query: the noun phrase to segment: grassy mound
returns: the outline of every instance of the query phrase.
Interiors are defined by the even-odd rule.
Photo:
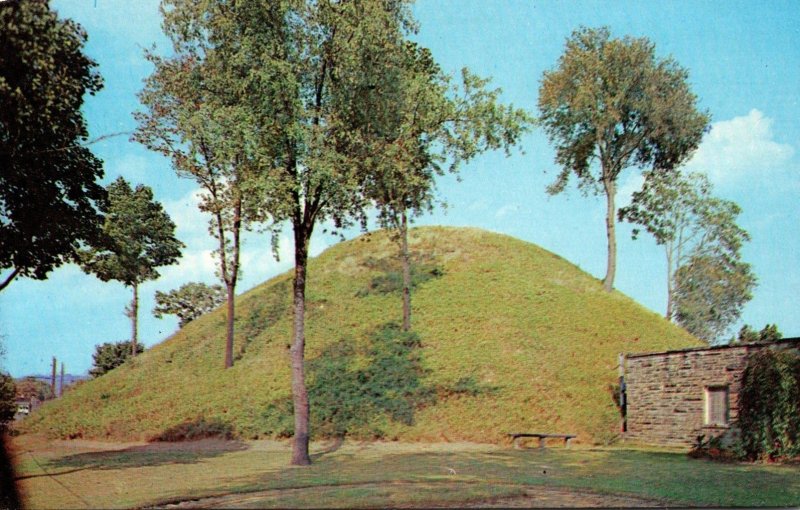
[[[412,230],[411,246],[417,266],[413,298],[414,335],[402,334],[391,322],[400,320],[401,304],[397,281],[396,246],[381,232],[336,245],[310,262],[307,296],[307,366],[312,405],[312,436],[342,436],[423,441],[502,442],[505,433],[519,431],[577,433],[581,442],[607,442],[618,434],[619,415],[612,397],[618,352],[663,350],[698,345],[697,340],[620,293],[604,293],[600,282],[554,254],[515,238],[474,229],[432,227]],[[282,274],[240,296],[237,302],[235,361],[233,369],[223,370],[224,311],[220,309],[199,319],[129,363],[75,389],[26,420],[24,429],[64,438],[153,438],[179,425],[200,420],[229,424],[240,438],[277,437],[291,434],[290,365],[288,347],[291,341],[291,273]]]

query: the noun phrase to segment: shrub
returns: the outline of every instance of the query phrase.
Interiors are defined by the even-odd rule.
[[[800,356],[787,352],[774,352],[769,349],[764,349],[750,357],[743,376],[742,388],[739,394],[739,409],[740,447],[745,458],[749,460],[791,458],[800,455],[800,443],[797,438],[800,433]]]
[[[698,435],[696,441],[689,453],[689,457],[694,458],[728,462],[736,461],[739,456],[736,452],[723,446],[721,437],[711,437],[707,439],[705,435]]]
[[[114,343],[105,343],[95,347],[96,351],[93,355],[93,367],[89,372],[92,377],[96,378],[121,365],[131,357],[132,346],[130,341],[122,341]],[[144,348],[141,344],[137,344],[137,354],[142,353]]]

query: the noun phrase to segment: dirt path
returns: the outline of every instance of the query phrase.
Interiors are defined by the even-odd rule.
[[[524,495],[486,500],[445,503],[430,502],[411,505],[397,505],[396,508],[568,508],[589,507],[604,508],[615,507],[619,508],[668,507],[666,503],[662,501],[635,497],[604,494],[589,491],[541,486],[526,488]],[[341,489],[343,485],[329,486],[324,485],[306,488],[280,489],[242,494],[234,494],[175,503],[156,508],[181,509],[264,508],[274,506],[287,496],[301,498],[304,491],[319,493],[331,490]],[[378,490],[390,485],[395,489],[413,491],[415,484],[410,482],[400,482],[391,484],[366,483],[352,485],[366,490],[373,489]]]

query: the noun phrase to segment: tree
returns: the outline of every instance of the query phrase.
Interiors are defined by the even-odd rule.
[[[142,282],[159,278],[156,268],[176,263],[181,253],[182,243],[174,237],[175,226],[163,209],[160,203],[154,201],[152,191],[148,186],[138,185],[134,190],[121,176],[108,186],[108,201],[105,220],[102,227],[102,236],[88,248],[81,251],[82,266],[85,271],[93,274],[103,281],[115,280],[132,289],[133,298],[126,312],[132,323],[131,352],[134,357],[137,352],[138,330],[138,287]]]
[[[697,147],[709,122],[709,116],[696,108],[696,97],[689,89],[687,79],[688,73],[671,58],[657,59],[653,43],[644,38],[611,39],[609,29],[581,28],[572,34],[556,69],[544,73],[539,92],[540,121],[556,151],[556,163],[562,167],[557,178],[548,188],[548,194],[558,194],[566,189],[570,176],[574,173],[584,194],[606,194],[606,226],[608,245],[607,271],[603,282],[605,290],[612,291],[616,271],[615,200],[618,177],[628,167],[651,168],[653,172],[669,173],[687,159]]]
[[[219,307],[225,300],[225,290],[219,285],[210,286],[203,283],[191,282],[167,293],[156,291],[155,297],[157,307],[152,311],[155,317],[160,318],[164,315],[176,315],[179,319],[179,324],[181,328],[193,320]]]
[[[85,146],[88,135],[81,109],[85,93],[92,95],[102,88],[102,81],[95,69],[97,64],[82,53],[87,37],[83,29],[71,20],[60,20],[44,1],[0,2],[0,169],[0,291],[8,286],[18,275],[43,280],[51,270],[75,258],[75,251],[81,244],[95,240],[101,219],[96,206],[104,200],[104,189],[96,182],[103,176],[102,163]]]
[[[645,182],[641,190],[634,193],[630,205],[619,210],[619,219],[640,225],[646,229],[664,249],[667,263],[667,296],[666,319],[674,319],[677,288],[677,271],[683,267],[682,281],[688,283],[691,273],[698,282],[696,270],[710,269],[715,265],[709,263],[716,260],[716,266],[727,267],[726,271],[713,271],[718,274],[728,274],[738,282],[730,282],[732,291],[744,291],[736,300],[749,296],[741,304],[748,300],[755,281],[750,275],[750,266],[741,262],[741,248],[750,238],[747,232],[735,222],[741,210],[736,203],[713,196],[713,187],[705,174],[676,172],[669,174],[657,172],[645,172]],[[692,315],[686,309],[686,287],[682,292],[684,299],[682,316]],[[728,294],[708,292],[707,297],[715,295],[726,300]],[[639,230],[634,228],[633,237],[637,238]],[[694,269],[690,271],[688,265],[692,260]],[[715,303],[706,303],[713,308]],[[720,288],[717,283],[708,282]]]
[[[27,399],[35,398],[41,401],[49,400],[55,398],[52,386],[47,382],[35,378],[35,377],[30,376],[16,382],[17,394]]]
[[[367,194],[377,208],[379,225],[394,230],[403,270],[403,331],[411,329],[411,268],[408,238],[408,224],[415,217],[433,208],[435,177],[444,173],[444,165],[449,172],[456,173],[462,164],[490,149],[504,148],[508,152],[530,125],[532,118],[522,110],[499,104],[500,89],[487,90],[488,80],[477,77],[464,68],[460,87],[454,87],[449,76],[443,74],[428,50],[408,41],[399,53],[393,79],[384,85],[393,99],[383,105],[387,111],[374,116],[371,123],[374,136],[370,137],[371,148],[364,162],[367,170]],[[379,96],[369,103],[371,113],[379,108],[383,98]]]
[[[675,310],[674,315],[676,322],[697,337],[710,342],[720,339],[732,324],[740,317],[743,307],[752,297],[751,291],[756,281],[750,270],[750,265],[734,258],[697,254],[677,270],[675,277]]]
[[[243,190],[257,198],[260,214],[275,223],[290,222],[294,237],[293,339],[290,351],[295,422],[292,464],[308,465],[309,408],[304,369],[305,333],[305,295],[309,241],[319,223],[328,220],[338,229],[357,221],[366,223],[365,176],[363,162],[371,145],[373,112],[366,105],[376,94],[383,106],[393,99],[386,88],[392,78],[391,65],[403,46],[404,36],[414,28],[408,2],[401,0],[363,0],[331,3],[299,0],[264,2],[191,2],[187,0],[171,0],[164,5],[165,25],[175,45],[217,48],[225,57],[224,62],[241,73],[233,86],[224,91],[230,108],[241,113],[243,120],[226,135],[232,140],[243,140],[254,175],[243,182]]]
[[[242,229],[262,220],[253,201],[255,194],[243,192],[243,185],[253,169],[253,158],[247,148],[253,136],[246,131],[254,125],[252,114],[239,100],[237,89],[247,83],[250,66],[232,59],[238,44],[232,41],[226,44],[191,29],[189,33],[182,33],[180,27],[189,27],[193,22],[190,16],[197,11],[187,10],[178,2],[164,2],[175,7],[172,11],[164,11],[164,26],[173,43],[173,57],[162,58],[149,51],[146,56],[156,67],[139,96],[147,111],[135,113],[139,126],[134,138],[145,146],[170,158],[175,172],[180,176],[194,180],[202,189],[200,210],[210,215],[209,232],[217,241],[218,275],[225,285],[227,296],[227,322],[224,364],[226,369],[233,365],[233,350],[235,307],[235,292],[240,274],[240,250]],[[225,9],[225,2],[215,4],[207,4],[208,9]],[[217,26],[213,30],[224,30],[224,26]]]
[[[95,352],[93,355],[93,367],[88,373],[95,379],[121,365],[134,355],[132,350],[135,349],[136,354],[141,354],[144,350],[143,346],[139,344],[134,345],[129,341],[122,341],[114,343],[108,342],[95,346]]]
[[[758,331],[748,325],[743,325],[739,331],[737,337],[732,339],[731,343],[736,344],[768,343],[780,340],[783,336],[775,324],[766,324],[762,330]]]
[[[13,378],[9,375],[0,372],[0,435],[4,431],[7,424],[13,420],[17,410],[16,399],[16,387]]]

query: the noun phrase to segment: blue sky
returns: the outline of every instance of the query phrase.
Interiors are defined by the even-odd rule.
[[[712,128],[688,167],[709,174],[718,196],[736,201],[744,209],[739,222],[753,236],[743,255],[752,264],[760,283],[735,330],[744,322],[760,327],[776,322],[785,336],[800,336],[796,297],[800,289],[800,200],[800,123],[800,10],[795,2],[677,1],[666,2],[490,0],[419,0],[413,9],[422,28],[416,38],[429,49],[444,69],[455,74],[463,66],[494,80],[506,100],[534,112],[541,73],[554,66],[570,33],[577,27],[608,25],[615,36],[646,36],[654,42],[659,56],[671,55],[689,70],[691,87],[713,118]],[[583,196],[575,189],[551,198],[544,191],[556,174],[552,150],[542,132],[533,132],[523,140],[524,153],[485,155],[462,169],[461,182],[450,176],[439,180],[438,191],[449,207],[421,219],[416,223],[479,227],[524,239],[557,253],[600,279],[604,276],[606,256],[603,198]],[[129,338],[129,320],[122,314],[131,292],[118,283],[103,283],[72,265],[55,270],[47,281],[17,280],[0,294],[0,329],[7,352],[0,365],[15,376],[47,372],[52,355],[65,362],[68,373],[87,372],[95,344]],[[86,52],[98,62],[106,88],[87,100],[85,110],[92,137],[135,129],[131,113],[138,108],[136,94],[152,69],[141,54],[154,44],[165,53],[170,46],[161,32],[157,0],[52,0],[53,8],[82,24],[90,35]],[[121,175],[131,182],[149,184],[178,225],[178,235],[187,246],[181,264],[162,269],[162,278],[141,286],[140,339],[149,347],[177,330],[176,318],[153,319],[154,291],[173,289],[188,281],[214,282],[213,242],[206,232],[206,220],[197,210],[193,183],[175,178],[168,161],[121,136],[93,145],[94,152],[105,161],[106,183]],[[632,242],[627,224],[618,229],[618,266],[616,288],[661,314],[666,302],[664,251],[646,236]],[[280,263],[272,259],[267,237],[251,234],[246,238],[241,292],[290,267],[292,246],[289,235],[282,236]],[[623,203],[640,182],[633,169],[621,176],[618,203]],[[319,234],[311,241],[313,255],[338,241]]]

